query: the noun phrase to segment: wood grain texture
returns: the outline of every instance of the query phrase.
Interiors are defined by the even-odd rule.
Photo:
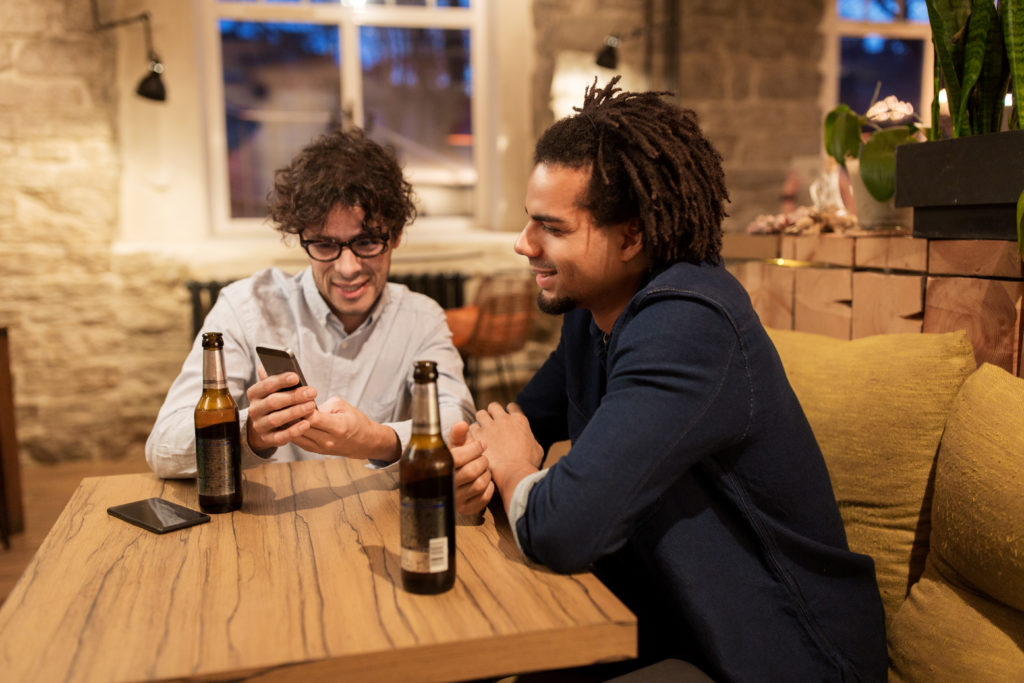
[[[794,330],[826,335],[840,339],[849,339],[851,334],[852,270],[845,268],[828,268],[803,267],[795,269]]]
[[[853,273],[852,322],[852,339],[878,334],[905,333],[921,333],[924,304],[924,275],[899,275],[864,271]]]
[[[1022,331],[1021,311],[1024,294],[1024,282],[1007,280],[947,277],[949,278],[928,278],[925,305],[923,332],[943,332],[964,329],[971,340],[978,363],[988,362],[1018,376],[1023,376],[1020,343]]]
[[[815,235],[807,235],[787,236],[782,239],[784,243],[788,240],[792,240],[793,244],[791,258],[800,261],[823,263],[845,266],[854,266],[854,249],[855,239],[849,236],[832,233],[823,233]]]
[[[942,274],[993,277],[1017,279],[1024,277],[1024,265],[1019,254],[1016,242],[995,240],[928,240],[930,274]]]
[[[450,681],[629,658],[636,655],[636,621],[632,614],[591,574],[561,575],[524,563],[504,520],[488,511],[482,524],[458,526],[456,588],[439,596],[415,596],[400,589],[397,472],[365,469],[358,461],[332,460],[267,465],[246,471],[245,501],[240,512],[213,516],[212,522],[164,535],[153,534],[108,516],[108,506],[155,495],[197,508],[195,485],[188,481],[165,481],[146,473],[84,479],[0,612],[0,668],[9,680],[51,680],[98,681],[251,677],[262,680]]]
[[[914,238],[908,235],[901,236],[863,236],[855,239],[855,266],[861,268],[870,268],[914,271],[923,273],[927,270],[928,248],[928,241]]]

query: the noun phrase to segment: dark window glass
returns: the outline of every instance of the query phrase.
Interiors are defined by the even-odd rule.
[[[272,185],[273,171],[287,164],[295,152],[316,136],[341,125],[339,36],[337,27],[314,24],[253,22],[222,20],[220,24],[227,133],[227,153],[232,218],[261,217],[266,214],[266,196]]]
[[[473,194],[476,178],[473,156],[473,129],[471,115],[471,76],[469,31],[454,29],[361,27],[360,35],[365,127],[372,139],[395,148],[421,200],[423,214],[470,215],[473,211]]]
[[[870,105],[877,83],[881,82],[878,99],[894,94],[900,100],[911,103],[916,113],[921,114],[921,79],[924,56],[924,40],[888,39],[875,35],[863,37],[845,37],[841,39],[841,64],[839,101],[849,105],[855,112],[864,113]]]

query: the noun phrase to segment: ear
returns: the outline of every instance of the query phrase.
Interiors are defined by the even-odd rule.
[[[395,249],[400,245],[402,238],[404,234],[404,231],[401,233],[392,240],[390,240],[389,245],[389,251]]]
[[[643,236],[638,223],[637,219],[632,219],[622,224],[621,240],[622,240],[620,252],[623,263],[631,261],[643,253]]]

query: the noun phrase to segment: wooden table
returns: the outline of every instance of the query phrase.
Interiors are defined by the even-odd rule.
[[[625,659],[636,656],[636,619],[592,574],[560,575],[524,563],[504,519],[487,512],[481,524],[457,526],[457,581],[453,590],[435,597],[404,593],[400,585],[397,471],[369,470],[357,461],[335,459],[272,465],[247,470],[244,508],[187,529],[158,536],[107,515],[108,506],[156,495],[197,509],[195,483],[134,474],[84,479],[0,611],[0,678],[11,681],[259,678],[267,680],[451,681]]]

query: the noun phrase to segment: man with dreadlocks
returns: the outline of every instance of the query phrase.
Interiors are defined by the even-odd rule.
[[[694,113],[671,104],[658,93],[627,93],[615,87],[617,77],[604,88],[590,87],[578,113],[554,123],[539,139],[526,194],[527,223],[514,245],[536,274],[541,310],[564,315],[560,344],[512,404],[479,410],[469,443],[455,447],[457,499],[462,512],[479,511],[496,489],[505,505],[517,542],[526,556],[562,573],[590,569],[638,615],[640,663],[672,658],[686,660],[717,680],[800,681],[885,680],[887,664],[883,613],[871,559],[850,551],[821,452],[771,342],[753,310],[746,292],[721,264],[721,223],[727,196],[720,157],[698,127]],[[565,438],[572,441],[571,451],[548,469],[540,469],[547,447]]]

